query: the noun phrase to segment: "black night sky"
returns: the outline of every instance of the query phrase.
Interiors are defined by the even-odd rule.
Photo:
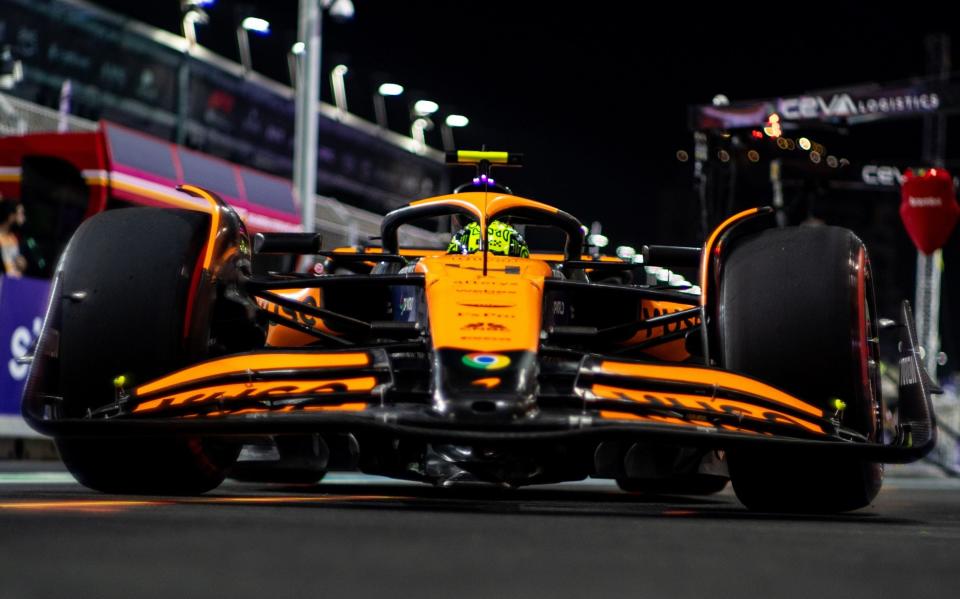
[[[427,97],[440,103],[441,115],[452,112],[468,115],[471,126],[457,131],[457,146],[524,151],[527,167],[521,172],[509,172],[504,180],[518,193],[559,205],[587,222],[599,218],[614,242],[696,242],[700,233],[691,223],[696,214],[691,165],[679,163],[674,156],[679,149],[693,150],[686,117],[689,104],[707,103],[721,92],[733,101],[787,95],[866,82],[891,82],[925,74],[924,36],[950,23],[935,11],[895,11],[866,3],[713,3],[704,7],[691,4],[582,3],[440,0],[385,1],[355,0],[356,18],[343,24],[324,19],[323,57],[325,74],[338,62],[349,65],[347,84],[349,110],[373,121],[372,92],[381,81],[396,81],[406,86],[405,100],[397,99],[389,112],[392,126],[408,123],[405,102]],[[287,84],[286,51],[295,38],[297,1],[246,3],[248,12],[271,20],[273,35],[251,39],[254,69]],[[883,138],[883,148],[869,141],[846,143],[851,159],[909,159],[919,156],[919,121],[910,121]],[[200,43],[233,60],[238,60],[234,25],[239,2],[220,0],[210,9],[210,24],[197,28]],[[176,0],[146,3],[102,0],[97,4],[179,34],[179,9]],[[322,96],[331,101],[329,79],[323,80]],[[441,146],[436,130],[430,143]],[[858,149],[873,155],[855,156]]]

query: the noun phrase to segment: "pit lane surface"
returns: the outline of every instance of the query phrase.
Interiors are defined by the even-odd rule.
[[[893,477],[872,507],[844,516],[810,517],[746,513],[729,490],[708,498],[649,498],[624,494],[602,481],[505,492],[452,491],[344,474],[314,488],[230,482],[201,498],[105,496],[86,491],[53,463],[0,462],[0,597],[282,597],[662,597],[954,597],[960,586],[960,480]]]

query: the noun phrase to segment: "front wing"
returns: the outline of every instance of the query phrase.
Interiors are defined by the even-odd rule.
[[[378,431],[396,436],[463,443],[516,443],[643,438],[672,444],[720,448],[785,446],[891,463],[915,461],[934,446],[936,431],[930,393],[937,390],[922,367],[910,306],[905,301],[902,310],[898,424],[895,437],[888,445],[869,442],[854,431],[841,427],[837,416],[759,381],[723,370],[694,366],[641,363],[584,355],[575,374],[570,395],[557,402],[544,401],[532,417],[503,421],[443,417],[431,410],[430,402],[406,400],[393,394],[393,368],[384,348],[339,351],[277,350],[234,355],[191,366],[131,390],[118,389],[116,401],[82,419],[57,419],[53,412],[24,410],[24,415],[37,430],[56,436],[150,435],[227,435]]]

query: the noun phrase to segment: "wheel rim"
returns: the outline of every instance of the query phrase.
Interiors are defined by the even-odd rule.
[[[882,422],[879,373],[879,344],[877,326],[873,315],[875,311],[875,298],[873,297],[872,274],[865,248],[860,246],[853,264],[855,282],[854,331],[852,331],[853,349],[857,371],[854,380],[858,381],[857,398],[858,404],[867,407],[864,421],[855,424],[866,426],[869,430],[861,431],[871,440],[876,440],[881,429]]]

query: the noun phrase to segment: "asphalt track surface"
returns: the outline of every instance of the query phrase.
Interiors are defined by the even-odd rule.
[[[506,492],[451,491],[346,474],[314,487],[230,482],[200,498],[106,496],[88,492],[53,463],[0,462],[0,599],[63,597],[444,597],[662,597],[666,598],[779,597],[960,597],[960,480],[892,477],[873,506],[846,516],[813,517],[745,512],[730,491],[706,498],[633,496],[601,481]]]

